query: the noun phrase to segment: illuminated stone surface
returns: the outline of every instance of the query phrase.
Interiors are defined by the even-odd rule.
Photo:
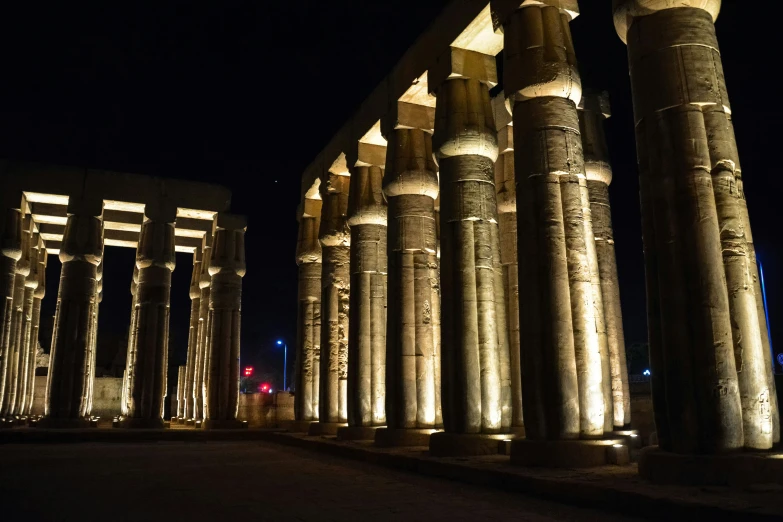
[[[201,249],[194,251],[192,276],[189,291],[189,296],[191,300],[191,311],[186,364],[182,382],[178,386],[178,393],[183,402],[178,417],[186,419],[193,419],[195,412],[195,405],[194,390],[196,361],[198,354],[198,340],[200,305],[201,292],[200,288],[201,264]]]
[[[321,295],[322,251],[319,238],[322,204],[318,182],[311,186],[305,196],[298,212],[299,224],[296,258],[298,266],[298,290],[297,335],[295,378],[295,410],[296,420],[303,424],[319,420],[319,390],[321,327]]]
[[[779,440],[779,420],[764,318],[759,305],[757,272],[727,91],[714,24],[721,1],[681,1],[675,10],[669,2],[614,1],[615,24],[619,35],[628,45],[639,163],[647,286],[651,371],[658,440],[661,448],[671,452],[718,454],[744,448],[765,450]]]
[[[22,255],[22,217],[19,211],[13,208],[4,209],[2,213],[2,238],[0,262],[0,318],[2,322],[0,326],[0,413],[2,413],[2,405],[5,404],[9,378],[9,361],[12,349],[11,345],[12,335],[14,284],[17,264]]]
[[[167,391],[168,350],[171,276],[175,266],[174,243],[174,228],[175,210],[162,204],[158,209],[156,204],[145,209],[145,220],[142,227],[136,259],[138,271],[138,283],[136,291],[135,320],[135,360],[130,369],[131,374],[128,413],[123,425],[129,427],[162,427],[164,402]]]
[[[365,141],[380,138],[380,129],[378,125],[376,136],[363,137],[349,150],[346,158],[351,174],[350,191],[348,201],[348,224],[350,228],[351,240],[348,354],[347,403],[347,420],[350,428],[361,428],[382,426],[386,424],[386,322],[387,298],[387,208],[382,185],[386,158],[381,147],[374,145],[375,158],[367,158],[364,149],[373,144]],[[359,430],[352,436],[372,439],[365,430]],[[343,433],[343,437],[349,436],[350,430]]]
[[[236,419],[238,406],[241,321],[242,277],[246,274],[245,247],[245,236],[246,222],[245,217],[221,213],[216,218],[209,272],[211,279],[209,305],[209,329],[206,373],[207,377],[206,396],[204,414],[205,428],[218,428],[243,427]]]
[[[441,427],[443,423],[440,396],[440,330],[440,285],[438,268],[435,202],[438,192],[437,166],[432,153],[432,130],[434,126],[434,100],[425,95],[415,103],[399,101],[382,122],[382,129],[388,142],[383,187],[388,205],[388,306],[386,341],[386,409],[388,429],[379,430],[374,439],[407,444],[412,440],[403,433],[413,429],[414,436],[424,429],[427,437],[433,428]]]
[[[612,172],[603,124],[610,115],[608,94],[585,91],[579,107],[580,126],[585,162],[585,168],[594,233],[606,330],[608,354],[602,356],[604,400],[610,407],[605,409],[613,428],[621,428],[631,424],[631,410],[622,315],[609,194],[609,185],[612,180]]]
[[[209,355],[209,305],[211,294],[211,277],[208,270],[211,265],[213,235],[209,234],[204,239],[202,251],[201,271],[199,281],[200,298],[199,303],[199,316],[196,359],[194,365],[194,410],[192,418],[196,420],[203,420],[207,381],[208,377],[207,370],[207,363]]]

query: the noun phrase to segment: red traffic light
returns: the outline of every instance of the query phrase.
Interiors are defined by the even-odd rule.
[[[270,390],[270,384],[266,383],[262,383],[259,388],[261,392],[266,393]]]
[[[253,374],[254,370],[254,368],[250,366],[244,368],[244,376],[247,377],[251,376]]]

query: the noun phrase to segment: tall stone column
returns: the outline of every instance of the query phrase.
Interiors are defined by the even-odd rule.
[[[316,185],[307,193],[299,211],[299,229],[296,256],[296,260],[299,268],[298,289],[297,338],[295,381],[295,420],[300,424],[296,431],[306,431],[305,423],[319,420],[319,386],[321,327],[321,295],[322,249],[318,238],[321,219],[322,201]]]
[[[609,384],[613,427],[619,429],[631,424],[631,410],[622,315],[609,194],[609,185],[612,180],[612,172],[603,124],[604,120],[611,116],[608,94],[593,92],[585,90],[579,108],[580,127],[585,161],[585,167],[598,263],[608,346],[608,358],[604,358],[604,388]]]
[[[94,305],[97,274],[97,267],[101,260],[101,224],[102,206],[100,200],[87,200],[71,197],[68,207],[68,217],[59,256],[62,266],[47,385],[46,416],[39,425],[45,427],[82,427],[89,424],[81,416],[83,409],[85,375],[88,365],[91,318],[91,310]]]
[[[386,424],[385,398],[386,394],[386,296],[388,264],[387,259],[387,211],[382,184],[386,158],[385,145],[379,125],[348,148],[347,160],[351,173],[350,193],[348,203],[348,223],[351,232],[350,289],[348,352],[348,388],[347,405],[349,426],[338,430],[338,440],[359,439],[374,440],[375,429]]]
[[[102,301],[102,282],[104,266],[103,261],[104,246],[103,233],[103,228],[101,234],[101,260],[97,268],[96,275],[96,282],[95,297],[91,313],[91,321],[89,335],[89,346],[88,369],[85,373],[85,379],[84,390],[85,396],[82,402],[83,406],[82,417],[90,417],[92,409],[94,384],[96,369],[98,321],[98,314],[100,302]]]
[[[388,306],[386,352],[386,394],[387,428],[376,432],[376,444],[383,446],[426,445],[432,432],[443,424],[440,389],[440,315],[441,305],[435,201],[439,191],[437,169],[432,150],[432,135],[434,124],[434,100],[424,99],[429,105],[398,102],[382,123],[384,133],[388,141],[383,187],[388,203]]]
[[[187,356],[183,380],[178,389],[182,396],[183,405],[180,417],[186,420],[194,418],[195,410],[195,398],[194,393],[196,361],[198,354],[198,338],[200,303],[201,250],[196,248],[193,259],[193,269],[189,294],[191,301],[191,309]]]
[[[242,278],[246,270],[244,236],[246,228],[246,221],[245,217],[220,213],[215,222],[214,240],[209,271],[211,278],[211,289],[209,305],[209,317],[210,329],[207,372],[208,376],[204,428],[242,428],[244,423],[237,420],[239,387],[239,370],[241,323]]]
[[[123,386],[121,404],[121,412],[123,416],[127,416],[129,411],[130,399],[130,391],[132,387],[132,380],[133,374],[131,370],[135,366],[136,352],[136,346],[135,342],[136,330],[136,313],[138,280],[139,272],[138,266],[134,264],[134,267],[130,290],[132,297],[132,301],[131,312],[128,335],[128,341],[126,361],[126,367],[123,377]]]
[[[210,317],[209,308],[211,290],[211,278],[209,271],[212,255],[213,235],[209,233],[205,235],[202,250],[201,274],[199,280],[200,297],[199,302],[199,317],[196,358],[194,365],[194,413],[193,418],[195,422],[204,420],[206,389],[208,375],[206,369],[208,358],[210,331],[209,326]]]
[[[497,84],[494,57],[453,47],[429,72],[429,90],[438,93],[433,147],[440,164],[441,234],[441,260],[443,369],[442,394],[445,433],[433,435],[430,440],[430,452],[437,455],[469,452],[460,447],[477,444],[476,451],[481,452],[484,444],[498,444],[491,438],[473,436],[511,432],[510,358],[500,253],[497,202],[494,181],[494,163],[498,156],[497,138],[489,93],[490,86]]]
[[[714,24],[720,8],[720,0],[682,0],[675,9],[669,2],[614,1],[614,21],[618,33],[628,46],[639,161],[647,279],[653,397],[660,448],[670,452],[718,454],[745,448],[763,450],[771,448],[779,436],[779,420],[771,376],[771,360],[764,343],[754,279],[758,278],[741,184],[737,175],[738,157],[731,119],[731,111]],[[652,459],[643,468],[651,470]]]
[[[35,290],[33,302],[30,350],[30,362],[28,366],[28,383],[25,415],[30,415],[32,410],[35,394],[35,376],[37,352],[39,341],[41,306],[46,290],[46,270],[48,255],[43,241],[39,239],[37,260],[38,259],[36,275],[38,283]]]
[[[30,271],[25,281],[22,328],[19,362],[19,374],[17,386],[17,396],[14,414],[21,416],[27,415],[28,408],[28,388],[32,386],[30,366],[35,364],[35,351],[37,338],[33,339],[34,306],[35,294],[39,281],[39,265],[38,261],[40,236],[34,232],[31,238],[29,259]]]
[[[499,155],[495,165],[495,186],[497,198],[500,245],[500,259],[504,289],[506,318],[508,327],[512,416],[512,428],[524,428],[520,355],[520,326],[518,250],[516,193],[513,132],[513,122],[510,105],[502,93],[491,100],[497,132]]]
[[[0,243],[0,321],[0,382],[0,409],[6,398],[8,383],[9,361],[12,349],[12,338],[14,283],[16,272],[16,266],[22,255],[22,215],[19,209],[11,208],[2,208],[0,215]]]
[[[172,416],[174,420],[178,422],[184,418],[186,397],[185,390],[185,375],[187,366],[178,366],[177,391],[177,410]]]
[[[16,272],[14,278],[13,307],[13,314],[11,326],[11,338],[9,348],[9,356],[7,376],[6,392],[0,412],[5,416],[14,416],[18,414],[21,398],[20,393],[21,377],[24,347],[26,281],[31,271],[31,260],[32,220],[30,214],[22,216],[21,257],[16,265]]]
[[[310,426],[310,434],[336,433],[338,426],[347,422],[347,393],[349,314],[351,236],[347,220],[348,200],[351,179],[342,155],[324,175],[320,188],[323,205],[319,238],[322,248],[322,286],[319,412],[319,421]]]
[[[138,280],[135,313],[135,361],[130,370],[129,409],[127,418],[122,421],[121,426],[129,428],[163,427],[163,411],[167,388],[167,374],[171,278],[175,266],[174,235],[175,208],[164,204],[147,204],[137,250],[136,265],[138,269]]]

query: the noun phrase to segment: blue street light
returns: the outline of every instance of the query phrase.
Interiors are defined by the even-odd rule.
[[[283,391],[287,391],[287,384],[286,386],[287,380],[286,381],[287,367],[287,344],[283,342],[285,341],[279,340],[277,342],[278,347],[279,346],[284,346],[284,365],[283,380],[284,378],[283,387]]]

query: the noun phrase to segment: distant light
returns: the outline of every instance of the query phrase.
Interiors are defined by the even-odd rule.
[[[633,438],[637,438],[638,436],[637,434],[633,433],[629,435],[631,436],[629,437]]]
[[[277,343],[277,345],[281,345],[284,343],[280,340],[278,340]]]
[[[614,444],[613,447],[616,448],[623,448],[623,445],[621,444]]]
[[[651,374],[650,370],[649,369],[645,369],[643,372],[643,375],[648,376],[652,375]]]
[[[270,388],[268,393],[271,394],[272,394],[274,390]]]
[[[244,375],[247,377],[251,376],[253,374],[254,370],[255,369],[251,366],[247,366],[249,367],[245,367],[244,371]]]

